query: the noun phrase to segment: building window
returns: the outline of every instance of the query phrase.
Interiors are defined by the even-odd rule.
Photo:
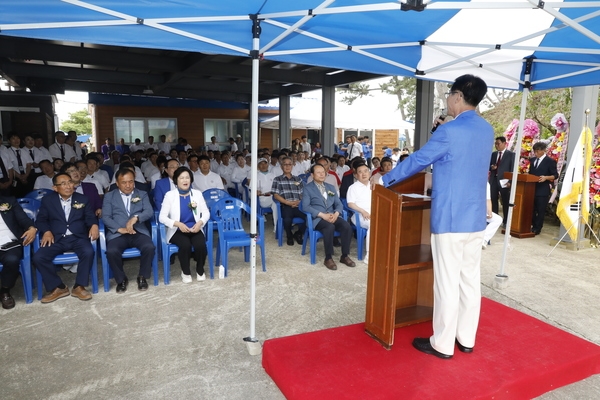
[[[230,149],[230,145],[228,140],[230,137],[235,139],[237,135],[241,135],[245,144],[249,149],[250,139],[250,125],[248,120],[207,119],[204,120],[205,143],[207,144],[211,143],[211,137],[216,136],[216,141],[221,151]]]
[[[153,136],[157,144],[161,135],[165,135],[167,143],[175,143],[178,137],[177,130],[177,118],[114,118],[114,122],[115,142],[119,142],[121,138],[127,143],[134,143],[135,139],[139,139],[143,143],[148,143],[148,136]]]

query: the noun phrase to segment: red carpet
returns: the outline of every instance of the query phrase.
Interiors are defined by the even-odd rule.
[[[287,337],[267,340],[263,348],[263,367],[288,399],[524,399],[528,399],[600,372],[600,347],[491,300],[483,298],[480,323],[475,350],[470,354],[464,354],[456,350],[452,360],[443,360],[416,351],[411,345],[413,338],[431,336],[431,322],[395,329],[395,345],[389,352],[364,332],[364,323]]]

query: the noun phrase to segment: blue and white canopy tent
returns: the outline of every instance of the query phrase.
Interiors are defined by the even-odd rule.
[[[202,0],[88,0],[3,0],[0,16],[0,35],[63,41],[247,56],[252,59],[253,77],[251,113],[252,133],[251,153],[255,156],[257,152],[258,81],[260,60],[264,59],[389,75],[412,76],[427,80],[450,81],[461,74],[472,73],[483,78],[489,86],[524,91],[600,84],[600,1],[474,0],[470,1],[420,0],[385,1],[369,0],[232,0],[219,2]],[[249,341],[255,341],[255,245],[251,260],[251,316]],[[251,209],[251,232],[256,234],[256,203],[253,198]],[[256,185],[257,159],[252,157],[252,186]],[[521,142],[525,105],[524,100],[518,138]]]

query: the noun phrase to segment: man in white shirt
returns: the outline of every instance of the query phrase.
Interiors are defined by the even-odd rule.
[[[34,190],[42,189],[46,189],[53,190],[53,184],[52,179],[55,174],[54,168],[52,162],[46,159],[40,160],[39,166],[42,171],[42,175],[37,177],[34,183]]]
[[[210,161],[210,168],[212,172],[214,172],[218,174],[219,167],[221,164],[221,152],[219,151],[215,151],[213,152],[209,151],[208,154]],[[212,152],[213,158],[210,157]]]
[[[110,184],[110,180],[107,172],[99,169],[99,166],[97,158],[92,156],[88,156],[86,161],[88,176],[98,182],[99,182],[104,191],[108,190]]]
[[[60,159],[66,162],[74,162],[76,158],[76,155],[71,147],[65,144],[66,134],[62,131],[58,130],[55,134],[55,143],[49,146],[49,152],[53,159]]]
[[[72,130],[67,133],[67,135],[65,139],[65,143],[71,147],[76,156],[77,161],[78,160],[82,160],[84,155],[83,152],[82,146],[82,142],[78,141],[77,139],[77,135],[76,131]]]
[[[352,222],[356,225],[360,224],[361,227],[367,229],[366,242],[366,254],[363,260],[365,264],[368,264],[368,256],[370,236],[370,229],[371,198],[372,192],[370,186],[370,170],[366,164],[361,164],[356,169],[355,176],[357,181],[350,186],[347,193],[347,203],[349,208],[356,212],[352,215]]]
[[[152,136],[148,136],[148,142],[145,146],[145,148],[146,150],[153,149],[157,151],[158,151],[158,146],[154,141],[154,137]]]
[[[14,178],[17,182],[17,185],[13,187],[12,194],[16,197],[23,197],[33,189],[33,183],[28,181],[30,173],[32,172],[32,167],[33,161],[28,152],[20,148],[20,137],[14,133],[9,136],[9,141],[11,145],[8,152],[14,173]]]
[[[351,168],[347,165],[346,164],[346,160],[344,156],[340,155],[337,160],[337,165],[336,172],[341,182],[341,179],[342,181],[344,174]]]
[[[224,187],[227,188],[230,193],[235,193],[235,185],[232,181],[231,178],[233,171],[233,166],[230,162],[230,154],[227,152],[223,152],[221,159],[221,164],[219,168],[219,174],[224,181]]]
[[[202,192],[209,189],[220,189],[224,190],[224,186],[221,177],[215,173],[210,170],[210,162],[208,157],[203,155],[199,157],[195,156],[190,156],[190,158],[193,157],[197,158],[199,166],[199,170],[196,174],[195,172],[194,175],[193,187]]]
[[[96,179],[91,177],[88,173],[87,165],[86,161],[80,160],[75,162],[75,165],[78,170],[81,182],[93,183],[97,190],[100,197],[104,196],[104,189],[101,183]]]
[[[233,169],[231,177],[231,181],[235,184],[238,191],[242,197],[243,202],[247,202],[243,185],[244,180],[248,178],[250,174],[250,167],[246,164],[245,157],[241,154],[236,155],[236,164]]]
[[[280,153],[276,151],[273,151],[271,155],[271,161],[268,167],[270,172],[272,172],[275,177],[277,177],[283,175],[283,171],[281,167],[281,162],[280,162],[282,159],[287,157],[285,153]]]
[[[301,138],[301,144],[300,142],[302,152],[307,152],[309,155],[312,151],[310,143],[308,143],[306,135],[302,135]]]
[[[40,158],[41,154],[37,150],[34,145],[34,140],[32,136],[28,135],[24,137],[24,146],[21,151],[27,153],[30,157],[32,161],[32,171],[29,176],[31,182],[34,182],[36,177],[41,174],[41,170],[39,167],[39,162],[43,158]],[[49,159],[51,160],[51,156]]]
[[[216,141],[216,137],[214,136],[212,136],[210,140],[211,140],[211,144],[210,142],[207,146],[207,150],[218,151],[220,150],[219,145]]]
[[[158,153],[154,151],[150,151],[148,158],[148,160],[144,162],[140,168],[146,180],[149,181],[151,180],[151,177],[159,171],[158,164],[157,166]]]
[[[134,153],[138,150],[146,150],[145,146],[141,144],[141,140],[138,138],[136,138],[133,144],[129,146],[132,153]]]
[[[363,153],[362,148],[362,144],[357,142],[357,139],[355,135],[350,136],[350,142],[347,147],[348,159],[352,160],[357,157],[362,157]]]
[[[163,151],[165,155],[169,155],[171,151],[171,143],[167,143],[166,140],[166,135],[162,135],[159,137],[160,141],[158,144],[158,152]]]
[[[184,166],[189,168],[189,165],[187,159],[188,159],[188,155],[186,151],[184,150],[182,150],[178,152],[178,160],[181,166]]]
[[[238,147],[235,141],[231,136],[229,139],[230,149],[230,151],[232,156],[238,151]]]
[[[299,162],[298,159],[298,153],[292,150],[291,154],[292,162],[293,162],[292,175],[299,176],[305,173],[306,173],[303,163]]]
[[[273,215],[273,230],[275,233],[278,218],[277,207],[273,200],[271,193],[271,190],[275,176],[270,172],[268,170],[268,162],[266,158],[262,158],[258,160],[257,188],[257,192],[259,203],[262,208],[271,208]],[[250,186],[250,182],[248,182],[249,188]]]
[[[45,148],[43,144],[44,144],[42,136],[38,134],[33,135],[34,143],[34,161],[39,164],[40,160],[46,159],[52,162],[53,158],[47,148]],[[42,172],[38,164],[36,171],[38,174]],[[27,141],[27,136],[26,139]]]

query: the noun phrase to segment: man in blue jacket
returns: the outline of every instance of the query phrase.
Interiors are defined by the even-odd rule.
[[[434,283],[433,337],[428,338],[414,338],[413,345],[417,350],[445,359],[453,357],[455,341],[459,351],[469,353],[473,351],[479,318],[481,297],[480,280],[481,245],[486,224],[486,184],[491,151],[494,140],[494,131],[490,124],[478,115],[475,109],[488,90],[484,81],[472,75],[464,75],[456,79],[447,95],[447,110],[453,121],[436,119],[437,128],[430,140],[418,151],[414,153],[382,178],[385,186],[401,181],[433,164],[431,216],[431,243],[433,259]]]
[[[90,300],[93,295],[85,288],[89,283],[89,276],[95,254],[90,239],[95,240],[99,237],[98,223],[92,206],[87,196],[74,192],[74,186],[70,176],[66,173],[58,173],[53,179],[54,190],[58,193],[47,194],[43,197],[36,221],[36,225],[41,235],[39,250],[33,255],[33,263],[42,275],[42,279],[48,293],[42,298],[41,303],[49,303],[66,296],[71,295],[81,300]],[[52,262],[56,256],[71,251],[77,255],[79,262],[75,284],[72,291],[65,285],[57,274],[56,267]]]

